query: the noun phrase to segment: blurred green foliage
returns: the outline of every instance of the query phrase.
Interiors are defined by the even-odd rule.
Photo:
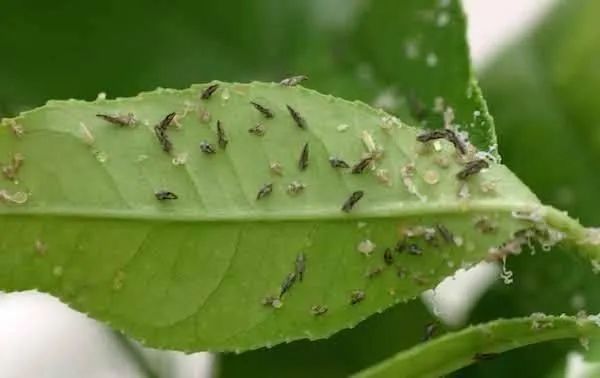
[[[548,17],[525,38],[502,53],[482,74],[482,86],[496,123],[500,149],[503,160],[539,197],[543,202],[568,210],[571,216],[577,217],[587,224],[600,224],[600,209],[598,197],[600,190],[600,177],[597,173],[597,166],[600,159],[600,115],[597,111],[600,86],[600,31],[597,20],[600,15],[600,3],[593,0],[561,1]],[[598,286],[598,276],[593,273],[589,263],[580,258],[572,251],[564,248],[545,252],[538,247],[534,257],[526,252],[518,257],[509,259],[508,266],[515,275],[514,284],[507,286],[499,282],[479,303],[472,316],[471,322],[476,323],[502,317],[522,316],[536,312],[573,314],[582,310],[594,314],[600,312],[600,290]],[[536,345],[506,353],[495,360],[472,366],[455,375],[459,377],[493,377],[522,376],[525,365],[530,376],[543,377],[562,364],[569,350],[584,350],[577,342],[563,341]]]

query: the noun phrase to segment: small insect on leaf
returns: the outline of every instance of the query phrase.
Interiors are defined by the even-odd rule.
[[[336,168],[350,168],[350,166],[343,160],[336,157],[330,157],[329,160],[331,167]]]
[[[299,281],[302,283],[306,265],[306,257],[304,253],[300,252],[297,256],[295,262],[295,272],[298,277]]]
[[[445,226],[441,224],[436,224],[435,227],[437,231],[441,236],[444,241],[449,244],[453,243],[454,241],[454,237],[452,233]]]
[[[450,129],[438,129],[434,130],[428,131],[417,136],[417,141],[424,143],[440,139],[445,139],[454,145],[455,149],[461,154],[463,155],[467,152],[465,144],[457,134],[457,133]]]
[[[306,129],[307,125],[305,119],[301,116],[299,112],[298,112],[293,108],[289,105],[286,105],[289,112],[292,118],[297,126],[302,129]]]
[[[260,123],[257,124],[257,125],[249,129],[248,130],[249,133],[258,136],[262,136],[266,133],[265,132],[264,126]]]
[[[349,198],[345,201],[342,207],[342,211],[346,212],[350,212],[359,200],[361,200],[364,195],[364,191],[359,190],[352,193]]]
[[[114,115],[104,114],[98,113],[96,116],[112,124],[119,126],[132,126],[136,124],[136,119],[133,113],[129,113],[126,115]]]
[[[256,102],[252,101],[250,102],[254,107],[254,108],[260,112],[265,118],[270,119],[274,118],[274,114],[271,110],[260,104]]]
[[[423,335],[422,341],[427,341],[431,339],[435,336],[439,329],[439,322],[435,321],[426,325],[425,330],[424,337]]]
[[[287,189],[287,193],[290,195],[294,196],[299,194],[303,192],[306,187],[306,185],[298,181],[293,181],[288,185]]]
[[[298,163],[298,168],[302,171],[306,169],[308,165],[309,161],[309,146],[308,142],[304,144]]]
[[[166,130],[173,122],[176,116],[176,114],[177,113],[174,112],[170,113],[162,119],[158,126],[161,130]]]
[[[352,167],[351,173],[354,174],[359,174],[363,173],[366,169],[366,168],[370,166],[374,159],[375,158],[371,155],[368,156],[362,159]]]
[[[350,298],[350,304],[353,305],[354,305],[364,300],[365,296],[365,295],[364,291],[358,290],[356,290],[352,292]]]
[[[273,184],[269,183],[267,184],[265,184],[259,191],[256,198],[258,200],[262,199],[265,197],[266,197],[272,193],[273,188]]]
[[[219,84],[213,84],[204,89],[201,95],[201,98],[204,100],[210,99],[211,97],[214,93],[219,88]]]
[[[392,249],[390,248],[386,248],[383,255],[384,261],[386,265],[391,265],[393,262],[393,256]]]
[[[203,153],[208,154],[215,154],[216,152],[216,150],[214,146],[208,142],[206,141],[202,141],[200,144],[200,149]]]
[[[222,123],[219,119],[217,122],[217,130],[218,144],[220,148],[224,149],[226,148],[229,141],[226,136]]]
[[[469,161],[461,171],[457,173],[456,177],[460,180],[465,180],[474,175],[478,173],[484,169],[489,168],[489,163],[484,159],[477,159],[475,160]]]
[[[485,361],[494,359],[498,357],[500,355],[497,353],[477,353],[473,356],[473,360],[476,361]]]
[[[308,77],[304,75],[296,75],[298,76],[294,76],[283,79],[280,83],[281,85],[286,86],[295,86],[308,79]]]
[[[154,127],[155,134],[163,150],[168,153],[172,152],[173,146],[171,141],[170,141],[166,132],[168,127],[173,121],[177,113],[174,112],[169,114],[164,118],[163,118],[159,124]]]
[[[285,293],[289,291],[296,281],[296,273],[293,272],[288,274],[282,283],[281,286],[279,297],[281,299]]]
[[[175,193],[168,191],[161,191],[163,190],[155,192],[155,196],[157,200],[161,201],[168,200],[173,200],[178,199],[178,197]]]
[[[315,305],[311,307],[311,311],[312,315],[316,316],[320,316],[325,314],[328,310],[328,307],[323,305]]]

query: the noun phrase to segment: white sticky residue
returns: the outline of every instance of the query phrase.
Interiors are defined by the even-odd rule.
[[[362,241],[357,245],[357,249],[358,251],[366,256],[370,256],[371,253],[375,250],[376,246],[371,240],[366,239]]]

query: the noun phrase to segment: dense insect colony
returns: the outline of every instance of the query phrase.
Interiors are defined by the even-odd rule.
[[[468,200],[472,188],[479,185],[479,193],[495,194],[495,183],[477,179],[481,173],[496,163],[493,158],[478,152],[469,142],[465,134],[458,131],[453,124],[453,111],[438,100],[434,111],[443,112],[443,128],[424,131],[416,136],[416,152],[413,159],[399,164],[397,174],[380,165],[386,158],[384,148],[369,131],[363,129],[355,141],[363,146],[364,153],[359,156],[333,155],[325,158],[318,154],[312,156],[309,132],[313,121],[296,105],[285,104],[278,107],[263,99],[250,99],[245,105],[254,109],[257,117],[244,127],[249,138],[266,136],[274,119],[288,119],[291,126],[307,136],[298,142],[298,149],[289,153],[295,155],[296,166],[285,169],[279,161],[269,161],[268,171],[274,179],[286,176],[287,170],[298,173],[325,166],[335,175],[349,175],[355,177],[373,176],[383,185],[392,188],[395,181],[401,182],[400,187],[421,201],[427,201],[424,188],[436,186],[443,178],[451,177],[456,183],[458,200]],[[347,306],[358,306],[368,298],[366,290],[367,282],[377,280],[388,271],[402,279],[407,279],[422,287],[430,282],[425,272],[412,272],[407,268],[406,259],[422,259],[429,253],[447,253],[447,248],[463,246],[464,240],[442,223],[403,226],[395,243],[378,246],[365,237],[356,247],[366,262],[373,258],[377,263],[364,269],[365,287],[347,291]],[[245,143],[239,135],[232,133],[233,140],[228,132],[240,125],[226,124],[220,119],[213,119],[209,104],[219,99],[227,102],[232,94],[218,82],[204,87],[200,92],[195,114],[200,122],[210,127],[213,133],[211,138],[197,141],[197,152],[208,160],[213,155],[225,154],[238,143]],[[183,127],[179,122],[192,113],[193,106],[187,103],[183,113],[172,112],[165,115],[152,126],[150,121],[141,121],[132,113],[96,113],[97,118],[118,128],[132,128],[142,123],[152,128],[158,147],[172,159],[174,165],[186,165],[188,152],[176,154],[171,129]],[[515,218],[534,224],[514,234],[510,240],[489,250],[489,259],[505,261],[507,255],[519,253],[524,245],[530,245],[532,241],[541,241],[543,247],[561,241],[562,235],[542,225],[541,218],[535,214],[520,214],[513,214]],[[311,266],[307,251],[300,251],[290,263],[290,269],[281,279],[279,287],[260,301],[265,307],[282,308],[286,297],[290,296],[305,280],[306,273],[310,276]],[[338,211],[342,214],[360,211],[361,203],[370,197],[364,188],[354,187],[339,194]],[[26,157],[17,152],[11,155],[7,163],[0,163],[1,172],[6,180],[16,182]],[[277,194],[278,186],[269,179],[256,188],[255,200],[258,207]],[[494,235],[499,228],[494,219],[486,215],[475,218],[472,226],[475,231],[487,235]],[[422,121],[431,111],[413,94],[407,99],[414,118]],[[26,203],[29,193],[11,193],[3,188],[0,192],[0,202],[19,204]],[[398,120],[386,114],[381,120],[381,130],[390,138],[394,138],[394,130],[403,126]],[[290,197],[299,197],[308,187],[304,180],[296,179],[287,182],[285,190]],[[181,197],[167,188],[154,191],[155,199],[163,206]],[[327,303],[314,303],[306,310],[315,317],[322,317],[330,312]],[[82,138],[88,145],[94,145],[95,138],[89,127],[80,122]],[[291,87],[307,79],[304,75],[281,80],[280,86]],[[427,170],[420,171],[417,164],[419,158],[430,158],[433,163]],[[23,128],[13,120],[8,122],[15,135],[23,137]],[[336,132],[349,134],[349,124],[338,124]],[[437,325],[430,325],[427,331],[428,339],[436,332]],[[310,183],[311,190],[318,190],[316,183]],[[391,288],[388,293],[394,297],[397,291]],[[316,159],[326,159],[324,165]],[[45,245],[38,240],[36,246]],[[123,285],[121,276],[119,287]]]

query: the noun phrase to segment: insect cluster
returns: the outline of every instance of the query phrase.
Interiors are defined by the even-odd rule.
[[[408,228],[397,243],[383,247],[381,264],[368,270],[365,275],[366,280],[374,280],[388,270],[394,270],[396,275],[403,278],[409,274],[406,268],[399,264],[400,256],[417,259],[430,249],[458,245],[458,240],[448,228],[440,223],[427,227],[423,226]],[[442,141],[450,143],[462,163],[462,168],[453,176],[460,183],[464,184],[485,169],[490,167],[490,161],[475,156],[468,141],[450,127],[423,132],[416,137],[417,144],[428,145]],[[394,177],[386,170],[377,166],[383,158],[383,149],[377,145],[370,134],[364,131],[361,138],[367,152],[354,161],[348,160],[341,156],[330,156],[325,163],[332,172],[347,172],[351,178],[372,173],[383,183],[389,184]],[[285,105],[287,112],[283,115],[272,109],[266,101],[252,100],[246,104],[256,111],[260,121],[247,129],[250,138],[261,137],[268,133],[270,122],[277,117],[286,117],[299,133],[310,131],[312,119],[305,116],[297,105]],[[276,295],[268,295],[261,300],[263,305],[274,308],[282,308],[284,299],[304,281],[307,264],[307,257],[304,251],[298,253],[290,271],[285,274]],[[214,159],[210,156],[228,152],[228,148],[235,147],[237,134],[227,134],[229,125],[218,118],[215,122],[214,136],[198,142],[198,151],[208,159]],[[177,125],[177,112],[171,112],[163,117],[153,128],[154,137],[163,152],[172,156],[175,147],[170,136],[171,128]],[[293,153],[297,171],[303,172],[319,165],[309,142],[303,141]],[[364,189],[354,188],[340,194],[339,210],[341,214],[353,212],[367,195]],[[138,121],[133,113],[122,115],[98,113],[97,117],[110,124],[123,128],[136,126]],[[415,164],[409,163],[401,168],[401,180],[412,194],[420,195],[414,183],[417,171]],[[15,180],[24,160],[23,155],[15,154],[8,164],[2,165],[2,173],[8,180]],[[273,182],[266,182],[257,188],[254,200],[261,204],[274,194],[277,189]],[[366,290],[356,289],[348,292],[347,303],[351,306],[358,305],[367,299]],[[204,88],[200,94],[200,103],[207,104],[220,90],[220,84],[216,83]],[[168,189],[154,191],[155,200],[164,203],[180,199],[179,195]],[[307,190],[307,185],[299,180],[293,180],[286,188],[287,195],[296,196]],[[330,309],[324,303],[311,304],[309,312],[317,318],[326,315]],[[494,232],[494,223],[484,218],[478,220],[475,226],[485,233]],[[281,86],[294,86],[305,80],[306,76],[296,76],[281,81]],[[271,162],[269,169],[274,176],[283,176],[283,166],[277,162]],[[432,185],[439,181],[438,173],[425,175],[424,181]],[[421,275],[411,275],[412,279],[420,286],[429,283]],[[204,110],[199,116],[203,122],[211,118]],[[337,130],[344,133],[349,126],[345,125]]]

